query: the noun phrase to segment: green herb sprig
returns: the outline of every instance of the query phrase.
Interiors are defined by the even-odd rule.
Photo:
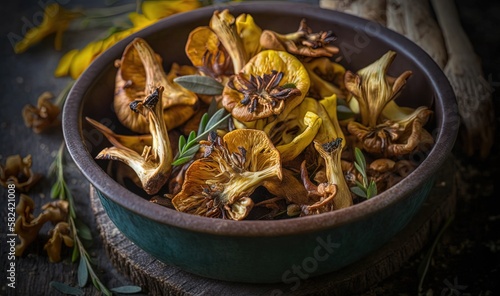
[[[205,113],[202,117],[200,122],[199,127],[197,132],[191,131],[187,138],[187,140],[182,134],[179,138],[178,147],[179,152],[174,159],[172,165],[176,166],[181,165],[191,160],[200,148],[199,141],[207,138],[209,133],[217,128],[223,124],[229,118],[231,114],[227,114],[226,110],[222,108],[222,109],[217,110],[210,118],[208,113]]]
[[[350,188],[351,191],[358,196],[368,199],[376,195],[377,195],[377,190],[376,183],[372,180],[368,180],[366,169],[366,161],[362,151],[359,148],[355,147],[355,160],[354,165],[356,169],[362,176],[362,182],[356,181],[356,186]]]
[[[50,286],[62,293],[70,295],[84,295],[82,288],[86,286],[90,275],[93,285],[106,296],[110,296],[114,293],[131,294],[141,292],[141,288],[137,286],[125,286],[109,289],[103,284],[94,270],[91,257],[85,246],[92,242],[92,236],[90,228],[87,225],[77,218],[73,196],[64,178],[64,153],[65,145],[62,143],[49,170],[49,175],[55,175],[56,180],[51,189],[51,197],[55,199],[67,200],[69,205],[69,210],[68,223],[70,227],[74,242],[75,242],[72,255],[72,262],[76,262],[79,258],[78,273],[78,287],[73,287],[67,284],[55,281],[50,282]]]

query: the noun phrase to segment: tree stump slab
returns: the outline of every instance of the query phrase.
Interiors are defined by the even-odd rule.
[[[430,195],[414,218],[403,230],[384,246],[367,257],[339,271],[301,281],[300,285],[280,283],[274,284],[257,284],[235,283],[209,279],[186,272],[176,267],[162,263],[141,249],[129,240],[117,229],[104,210],[94,189],[90,190],[91,207],[96,219],[97,226],[103,241],[104,247],[113,265],[133,282],[142,287],[145,292],[151,295],[255,295],[286,295],[290,294],[299,295],[339,295],[361,293],[399,271],[405,262],[418,253],[434,238],[449,217],[455,214],[456,200],[453,161],[449,160],[440,171]]]

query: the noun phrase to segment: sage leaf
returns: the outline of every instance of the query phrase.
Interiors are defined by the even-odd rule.
[[[355,162],[354,165],[357,171],[362,175],[363,179],[363,185],[366,186],[368,185],[366,183],[367,177],[366,173],[362,166]]]
[[[186,142],[186,138],[182,135],[180,135],[178,145],[178,150],[179,152],[183,150],[181,149],[185,146]]]
[[[61,183],[59,182],[57,182],[52,186],[50,194],[51,198],[55,199],[56,198],[60,195],[61,191]]]
[[[128,294],[133,294],[138,293],[142,291],[141,287],[137,286],[120,286],[122,287],[117,287],[109,290],[115,293]]]
[[[201,134],[204,130],[209,120],[209,116],[206,112],[205,114],[203,114],[202,118],[201,118],[197,134]]]
[[[196,151],[197,153],[200,147],[200,146],[201,145],[197,144],[192,147],[191,147],[184,152],[187,155],[192,155],[196,154]]]
[[[76,262],[78,259],[80,255],[77,244],[75,244],[73,248],[71,261],[74,262]]]
[[[364,173],[366,169],[366,161],[362,151],[359,148],[355,147],[355,155],[356,163],[358,163],[361,167],[361,169]],[[360,172],[361,174],[361,171]]]
[[[172,163],[173,166],[178,166],[184,164],[188,162],[192,159],[192,156],[185,156],[187,157],[182,157],[177,159],[173,162]]]
[[[221,95],[224,87],[221,83],[214,79],[210,77],[198,75],[186,75],[182,76],[173,79],[173,81],[177,83],[183,87],[193,92],[198,94],[209,95]]]
[[[376,195],[377,195],[377,190],[376,183],[373,181],[371,181],[367,189],[366,196],[367,194],[367,198],[370,198]]]
[[[358,196],[365,198],[367,198],[367,195],[366,194],[361,188],[357,187],[351,187],[350,190],[355,194]]]
[[[70,286],[64,283],[59,282],[55,281],[51,281],[49,284],[50,287],[62,293],[69,295],[84,295],[84,291],[79,288]]]
[[[88,269],[85,258],[84,256],[81,256],[78,268],[78,284],[80,287],[84,287],[87,283],[89,274]]]
[[[77,229],[77,233],[79,237],[85,240],[92,240],[92,236],[90,228],[84,223],[80,220],[76,219],[75,222],[76,227]]]
[[[225,109],[221,108],[214,113],[209,119],[206,112],[202,117],[198,130],[198,136],[196,132],[192,131],[189,133],[187,140],[179,138],[179,151],[175,157],[171,165],[177,166],[185,163],[192,159],[195,155],[199,148],[199,141],[204,140],[208,137],[208,133],[219,127],[221,125],[229,118],[231,114],[224,115],[227,113]]]

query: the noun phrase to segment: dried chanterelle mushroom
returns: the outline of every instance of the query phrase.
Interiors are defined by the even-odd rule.
[[[56,105],[51,102],[53,96],[50,92],[45,92],[38,98],[37,107],[30,104],[23,107],[22,113],[23,119],[26,126],[31,128],[36,133],[40,133],[44,131],[48,128],[52,126],[56,123],[58,116],[60,112],[60,108]]]
[[[247,216],[254,204],[250,196],[258,186],[262,185],[264,181],[274,179],[279,181],[282,177],[280,154],[263,131],[248,129],[238,129],[228,133],[222,138],[213,133],[208,140],[201,143],[205,148],[206,157],[194,161],[186,171],[185,178],[182,189],[172,200],[174,206],[178,211],[209,217],[226,218],[236,220],[242,220]]]
[[[149,132],[149,124],[146,118],[130,111],[129,104],[134,101],[141,100],[159,86],[164,88],[164,99],[162,102],[162,115],[169,130],[182,124],[195,113],[196,105],[198,98],[194,93],[173,82],[173,80],[176,76],[178,66],[174,64],[169,74],[165,73],[162,66],[161,59],[142,38],[137,38],[126,47],[121,59],[116,63],[119,67],[116,78],[114,104],[114,108],[118,118],[122,124],[131,130],[140,133],[145,133]]]
[[[301,169],[301,175],[304,185],[308,192],[308,197],[315,202],[308,205],[302,205],[302,215],[309,215],[323,213],[351,206],[353,203],[352,197],[343,174],[341,161],[342,143],[342,138],[338,138],[330,142],[324,143],[314,142],[314,146],[324,160],[325,174],[328,181],[315,186],[309,178],[305,162],[303,162]]]
[[[28,195],[21,194],[19,203],[16,208],[16,212],[18,215],[15,225],[15,231],[20,240],[20,244],[16,245],[16,256],[21,256],[26,248],[35,240],[38,233],[44,224],[47,222],[57,223],[62,221],[66,221],[68,213],[68,209],[69,205],[67,201],[63,200],[54,201],[47,204],[42,207],[42,212],[36,218],[33,214],[35,206],[34,202]]]
[[[14,184],[16,188],[21,191],[26,192],[42,177],[40,174],[33,173],[31,168],[32,164],[32,156],[28,155],[23,158],[19,155],[12,155],[7,157],[5,165],[0,165],[0,185],[1,185],[7,188],[8,184]]]
[[[73,238],[72,238],[69,224],[63,221],[56,224],[56,225],[49,233],[51,237],[48,242],[44,245],[44,249],[46,250],[48,255],[51,262],[59,262],[61,259],[61,250],[63,242],[67,247],[72,247],[74,244]]]
[[[117,180],[126,176],[151,195],[161,193],[150,200],[181,212],[207,217],[237,220],[250,219],[275,219],[319,214],[345,208],[386,190],[409,174],[418,165],[411,160],[413,151],[421,151],[434,143],[434,138],[423,128],[433,112],[427,107],[410,108],[399,106],[395,101],[411,74],[409,70],[394,78],[387,75],[388,68],[395,59],[395,52],[389,51],[378,60],[355,73],[348,70],[334,56],[339,50],[333,43],[336,38],[330,30],[314,33],[303,19],[297,32],[283,34],[261,29],[250,15],[242,14],[235,17],[226,10],[214,12],[209,24],[192,30],[184,49],[192,65],[173,65],[168,77],[161,70],[161,61],[142,39],[135,39],[124,52],[117,81],[118,98],[124,101],[117,115],[125,117],[124,126],[135,125],[131,130],[143,135],[118,135],[109,129],[89,119],[94,126],[103,132],[114,147],[103,150],[97,158],[118,159],[123,167],[110,170],[117,172]],[[199,94],[193,96],[197,109],[188,104],[193,112],[166,116],[177,107],[168,107],[160,100],[172,100],[177,90],[166,90],[174,77],[187,76],[183,86]],[[175,128],[169,123],[172,119],[183,124]],[[179,147],[175,158],[170,147]],[[139,115],[129,111],[128,103]],[[131,179],[130,173],[139,176]]]
[[[263,48],[284,51],[286,51],[292,54],[303,57],[331,57],[339,52],[339,48],[331,44],[336,38],[332,31],[321,31],[315,34],[307,24],[304,18],[300,23],[299,29],[296,32],[283,35],[273,31],[267,30],[263,31],[260,39],[260,43]]]
[[[261,52],[252,58],[245,66],[240,73],[238,73],[231,78],[224,88],[222,103],[225,108],[229,111],[235,119],[246,122],[281,114],[283,112],[286,114],[301,103],[309,88],[309,79],[307,71],[297,58],[292,55],[282,51],[267,50]]]
[[[404,155],[410,153],[420,144],[433,144],[432,138],[423,127],[427,122],[432,111],[423,106],[414,110],[401,108],[393,101],[401,91],[410,75],[410,71],[405,72],[395,79],[387,76],[386,72],[396,56],[395,52],[389,51],[377,61],[353,74],[350,70],[346,72],[345,81],[346,87],[352,95],[351,101],[355,101],[359,106],[359,110],[361,122],[351,121],[348,125],[349,132],[357,137],[364,149],[370,153],[386,156]]]
[[[117,142],[114,147],[104,149],[95,157],[98,159],[104,159],[117,160],[123,162],[129,166],[135,171],[139,178],[145,191],[149,194],[156,194],[167,181],[171,171],[173,155],[169,140],[167,129],[163,118],[162,101],[163,87],[159,86],[141,102],[134,101],[129,108],[147,118],[149,123],[149,128],[152,138],[152,145],[144,147],[142,154],[122,145]]]

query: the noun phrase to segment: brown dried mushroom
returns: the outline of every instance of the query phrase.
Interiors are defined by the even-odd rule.
[[[242,71],[231,78],[224,88],[223,92],[222,105],[232,114],[235,119],[246,122],[269,117],[274,115],[278,115],[284,112],[285,115],[301,103],[309,88],[309,78],[306,70],[299,60],[292,55],[281,51],[268,50],[261,52],[252,58],[245,66]]]
[[[162,102],[162,116],[168,129],[171,129],[181,125],[195,113],[198,97],[193,92],[189,91],[173,81],[177,76],[179,65],[173,64],[171,70],[168,75],[164,72],[160,57],[154,53],[154,52],[144,39],[136,38],[126,48],[120,61],[115,62],[119,67],[116,77],[114,104],[114,108],[118,118],[122,124],[131,130],[140,133],[145,133],[149,132],[149,126],[148,119],[133,112],[130,112],[129,104],[137,100],[141,100],[161,85],[164,89],[164,99]]]
[[[120,161],[131,167],[137,174],[141,182],[143,189],[149,194],[156,194],[167,181],[171,171],[173,155],[166,126],[164,122],[162,106],[162,101],[163,87],[159,86],[141,102],[134,101],[130,106],[134,111],[147,118],[149,123],[149,128],[152,138],[152,146],[145,146],[141,154],[117,142],[114,147],[104,149],[95,157],[98,159],[107,159]]]
[[[296,32],[283,35],[273,31],[267,30],[263,31],[260,39],[260,43],[263,48],[284,51],[286,51],[292,54],[303,57],[331,57],[339,52],[339,48],[331,44],[336,38],[332,31],[321,31],[314,34],[312,30],[307,24],[306,20],[302,19],[300,23],[299,28]]]
[[[18,215],[15,225],[15,232],[18,236],[21,242],[16,247],[16,256],[21,256],[26,248],[35,240],[40,230],[45,223],[49,221],[56,223],[67,220],[68,210],[69,205],[67,201],[63,200],[58,200],[47,204],[42,207],[43,212],[41,213],[35,218],[33,214],[35,205],[33,200],[27,195],[21,194],[19,203],[16,208],[16,212]]]
[[[304,185],[308,192],[308,197],[315,202],[308,205],[302,205],[302,215],[307,215],[318,214],[335,210],[351,206],[353,203],[352,197],[343,174],[341,158],[342,146],[342,138],[338,138],[332,141],[322,144],[318,142],[314,142],[314,146],[324,161],[324,165],[328,182],[315,185],[310,181],[304,161],[301,167],[301,175]]]
[[[24,106],[22,111],[22,115],[25,125],[30,128],[36,133],[40,133],[44,131],[54,125],[57,121],[58,116],[60,112],[60,108],[56,105],[51,102],[53,96],[50,92],[45,92],[38,98],[37,107],[30,104]]]
[[[74,243],[71,233],[70,227],[67,222],[60,222],[48,233],[51,237],[48,242],[44,246],[44,250],[46,250],[49,257],[49,262],[57,262],[61,261],[61,250],[63,242],[67,247],[73,247]]]
[[[0,164],[0,184],[7,188],[8,184],[14,184],[17,190],[19,190],[23,192],[27,192],[37,182],[41,179],[42,175],[38,174],[32,172],[31,168],[32,164],[32,156],[28,155],[22,159],[20,155],[12,155],[7,157],[5,165]]]
[[[245,218],[253,207],[253,202],[250,196],[258,186],[262,185],[265,180],[282,180],[281,163],[279,153],[263,131],[247,129],[238,129],[228,133],[222,138],[212,132],[208,141],[202,141],[200,145],[205,146],[206,157],[196,160],[190,165],[185,174],[185,179],[181,191],[172,199],[172,203],[178,211],[209,217],[214,217],[237,220],[241,220]]]

